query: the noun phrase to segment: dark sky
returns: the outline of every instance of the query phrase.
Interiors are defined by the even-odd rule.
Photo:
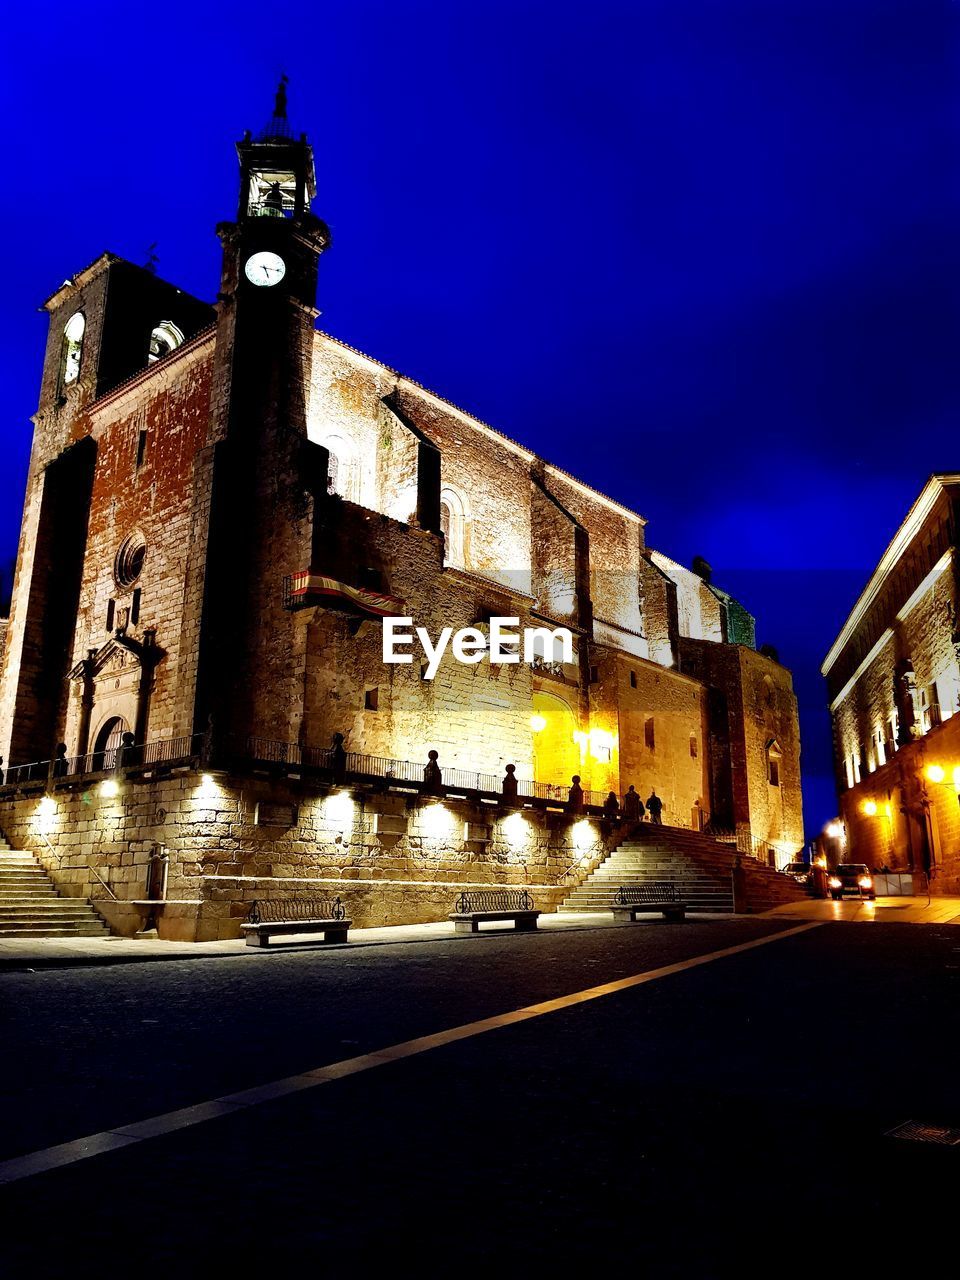
[[[807,827],[814,832],[835,809],[820,661],[865,578],[929,472],[956,468],[958,309],[958,6],[945,0],[644,0],[580,3],[330,0],[320,4],[77,2],[27,5],[7,15],[0,79],[5,158],[2,360],[5,464],[0,470],[0,561],[14,555],[44,334],[36,307],[62,280],[108,249],[141,263],[156,240],[162,275],[208,299],[218,287],[216,222],[236,212],[235,138],[266,123],[278,72],[291,76],[291,119],[315,144],[319,192],[315,210],[331,224],[335,244],[321,266],[323,327],[439,391],[648,517],[649,541],[686,564],[698,553],[759,618],[758,632],[793,670],[802,706]]]

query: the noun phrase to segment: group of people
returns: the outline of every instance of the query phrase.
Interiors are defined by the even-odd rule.
[[[622,807],[615,792],[611,791],[603,805],[605,817],[615,820],[622,818],[628,822],[640,822],[644,820],[645,814],[649,815],[650,822],[655,825],[662,825],[663,801],[653,789],[645,804],[632,783],[623,797]]]

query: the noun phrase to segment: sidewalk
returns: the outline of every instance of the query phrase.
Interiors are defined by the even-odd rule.
[[[0,938],[0,971],[108,965],[153,961],[262,956],[265,950],[280,952],[351,949],[358,947],[419,942],[463,940],[470,935],[455,935],[453,923],[444,921],[435,923],[364,928],[351,928],[348,943],[325,944],[314,935],[305,935],[302,944],[288,945],[297,939],[292,935],[285,941],[273,941],[267,949],[247,946],[243,939],[200,943],[121,938]],[[633,927],[617,923],[605,913],[542,914],[539,921],[540,931],[558,931],[576,929]],[[313,947],[305,945],[309,939]]]
[[[875,903],[849,898],[840,901],[812,899],[783,905],[764,914],[769,917],[781,919],[799,919],[831,922],[933,924],[960,924],[960,897],[893,896],[878,898]]]
[[[119,938],[80,938],[65,939],[51,938],[0,939],[0,972],[166,961],[263,956],[264,949],[246,946],[243,940],[197,943]],[[960,924],[960,897],[889,897],[873,903],[850,899],[838,902],[813,899],[781,906],[762,914],[740,918],[865,923]],[[278,952],[351,949],[366,946],[463,940],[469,935],[456,935],[450,922],[351,929],[349,943],[327,945],[314,938],[312,948],[306,935],[302,944],[275,942],[267,949]],[[605,913],[542,914],[539,923],[541,931],[629,928],[636,926],[618,923]],[[736,918],[729,915],[693,915],[686,919],[699,923]]]

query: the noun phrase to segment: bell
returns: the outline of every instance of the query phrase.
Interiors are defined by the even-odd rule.
[[[281,187],[279,182],[274,182],[270,187],[263,201],[263,207],[265,211],[269,211],[269,216],[283,216],[283,197]]]

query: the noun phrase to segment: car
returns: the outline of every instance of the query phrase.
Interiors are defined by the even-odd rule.
[[[845,893],[856,893],[861,899],[875,900],[876,896],[873,878],[866,864],[840,864],[828,877],[828,887],[833,900],[840,900]]]
[[[802,861],[792,861],[782,868],[783,874],[790,876],[800,884],[805,886],[811,883],[813,869],[810,864]]]

